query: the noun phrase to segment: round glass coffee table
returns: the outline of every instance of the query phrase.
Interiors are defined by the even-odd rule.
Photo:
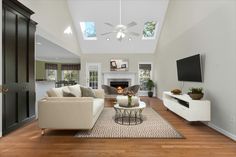
[[[115,114],[115,122],[119,124],[126,125],[134,125],[141,124],[143,122],[143,118],[142,113],[143,109],[147,106],[146,105],[144,102],[140,101],[139,104],[139,106],[131,107],[127,107],[119,106],[119,104],[115,104],[114,107],[116,113]]]

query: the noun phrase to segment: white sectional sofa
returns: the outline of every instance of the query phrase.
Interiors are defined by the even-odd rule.
[[[48,96],[38,102],[38,122],[39,126],[42,130],[43,135],[45,129],[92,129],[95,123],[102,111],[104,107],[104,91],[101,89],[93,90],[95,94],[95,98],[93,97],[81,97],[80,85],[74,85],[74,86],[55,88],[52,89],[47,92]],[[72,92],[77,97],[63,97],[63,91]]]

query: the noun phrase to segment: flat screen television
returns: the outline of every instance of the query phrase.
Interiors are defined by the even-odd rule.
[[[177,62],[177,66],[178,80],[181,81],[201,82],[202,82],[201,64],[201,58],[200,54],[198,54],[193,56],[192,56],[175,61]]]

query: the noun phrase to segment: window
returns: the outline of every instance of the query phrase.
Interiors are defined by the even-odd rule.
[[[98,71],[94,70],[95,71],[91,70],[89,73],[89,87],[94,88],[92,89],[97,89],[98,87]]]
[[[149,21],[144,24],[143,34],[143,38],[141,38],[145,40],[148,39],[155,39],[157,27],[157,23],[153,21]]]
[[[139,77],[140,91],[146,91],[148,90],[146,86],[147,81],[152,78],[152,64],[150,63],[146,63],[142,64],[143,63],[139,64],[139,69],[138,71]]]
[[[97,89],[101,87],[101,67],[100,63],[86,63],[86,72],[87,86],[93,88],[93,89]]]
[[[80,22],[80,25],[84,40],[97,40],[96,33],[95,22]]]
[[[46,63],[45,66],[46,74],[46,78],[47,80],[51,80],[56,81],[57,79],[57,68],[58,70],[57,64]]]
[[[78,71],[79,70],[62,70],[62,80],[69,81],[77,81],[78,79],[78,74],[79,76]]]
[[[62,64],[61,68],[62,70],[62,80],[69,81],[78,81],[79,77],[80,64]]]
[[[52,81],[56,81],[57,79],[57,70],[50,69],[46,69],[46,79]]]

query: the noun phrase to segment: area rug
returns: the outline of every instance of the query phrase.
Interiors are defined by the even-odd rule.
[[[183,138],[183,136],[175,129],[163,118],[155,111],[152,108],[148,107],[143,110],[143,121],[141,124],[128,126],[126,125],[122,125],[115,123],[114,118],[115,112],[113,108],[104,108],[104,109],[97,121],[93,129],[86,131],[82,130],[77,132],[75,136],[75,137],[82,138]]]

